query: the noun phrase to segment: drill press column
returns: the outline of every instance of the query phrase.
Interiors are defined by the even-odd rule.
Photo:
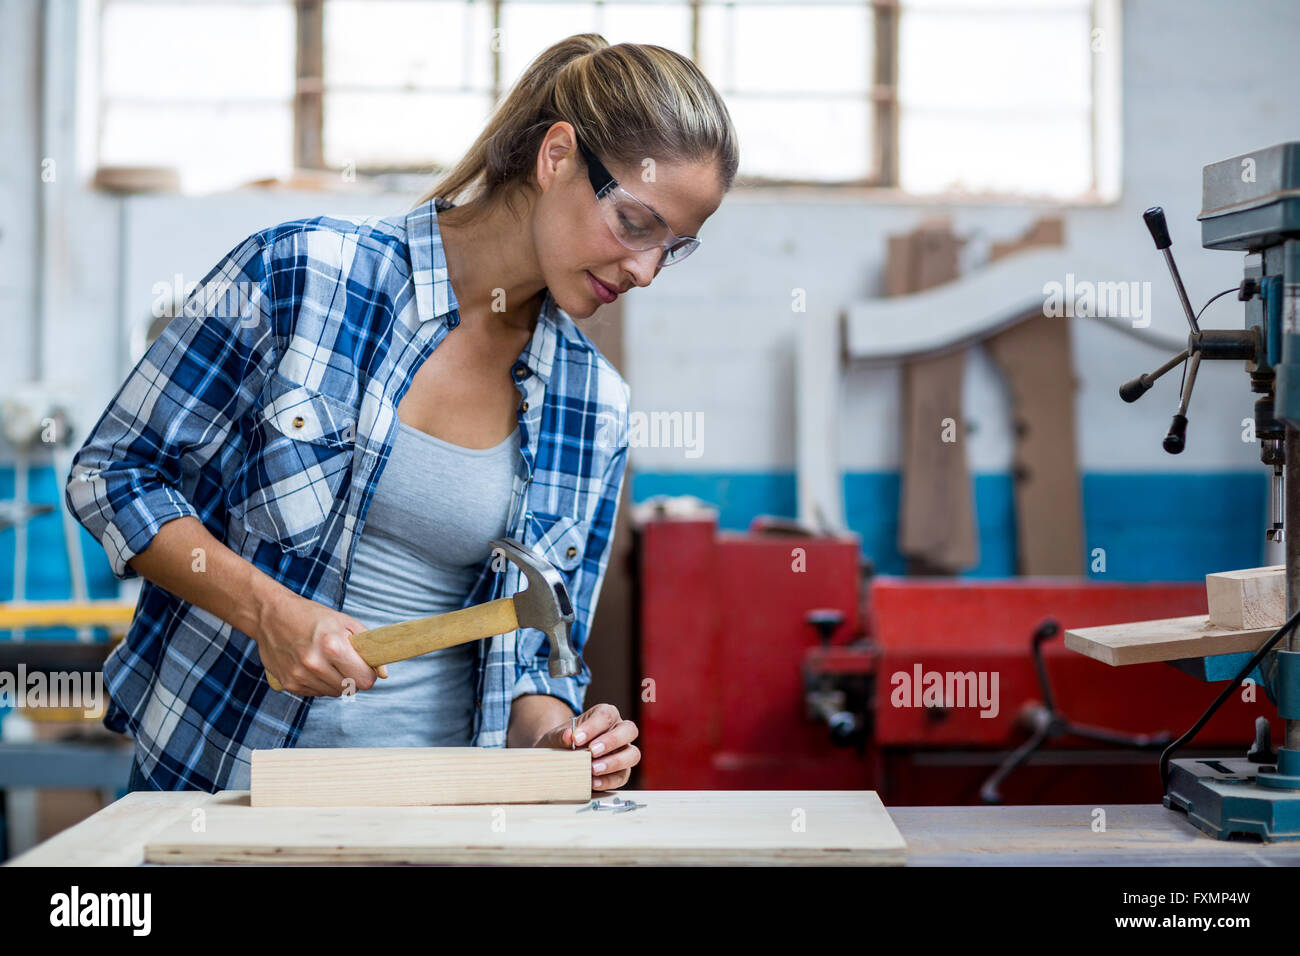
[[[1300,475],[1300,432],[1288,421],[1286,428],[1284,445],[1286,462],[1284,472],[1285,518],[1286,614],[1288,620],[1300,607],[1300,525],[1300,482],[1292,482],[1291,475]],[[1285,737],[1284,746],[1289,750],[1300,751],[1300,721],[1287,719],[1285,723]],[[1287,636],[1286,645],[1288,651],[1300,651],[1300,628],[1296,628]]]

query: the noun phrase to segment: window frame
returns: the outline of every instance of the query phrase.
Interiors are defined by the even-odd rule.
[[[910,198],[919,201],[1035,201],[1042,198],[1059,204],[1113,202],[1118,197],[1120,156],[1119,0],[1087,0],[1094,35],[1105,29],[1113,49],[1109,67],[1099,68],[1096,55],[1092,60],[1090,124],[1091,136],[1091,187],[1082,194],[1068,197],[1041,197],[1015,193],[905,193],[900,186],[899,22],[907,0],[861,0],[844,4],[871,10],[873,59],[871,85],[866,95],[871,104],[872,170],[860,178],[831,180],[740,174],[735,185],[772,195],[783,189]],[[294,15],[294,85],[291,93],[292,163],[296,170],[319,173],[339,171],[324,161],[325,94],[324,47],[325,7],[333,0],[289,0]],[[378,165],[359,164],[348,172],[363,176],[444,174],[446,166],[400,163]],[[726,0],[681,0],[689,10],[691,59],[701,61],[701,15],[706,7],[735,6]],[[502,72],[503,50],[491,50],[491,87],[485,91],[494,104],[506,93]],[[501,30],[503,8],[516,0],[483,0],[490,13],[492,30]],[[102,119],[105,104],[101,93],[94,114]],[[745,93],[722,91],[723,95],[741,96]],[[100,163],[97,147],[95,162]]]
[[[833,181],[754,176],[740,176],[737,180],[747,186],[810,186],[834,188],[898,188],[898,138],[897,49],[899,0],[862,0],[844,5],[868,8],[872,11],[873,85],[867,96],[872,101],[873,149],[873,173],[857,179]],[[294,108],[294,159],[298,168],[321,172],[334,170],[324,162],[324,7],[331,0],[295,0],[298,44]],[[698,64],[701,52],[700,23],[704,6],[727,6],[714,0],[681,0],[690,12],[690,58]],[[430,167],[396,163],[378,166],[358,165],[353,172],[359,175],[379,175],[395,173],[428,173]],[[495,104],[507,93],[501,73],[502,50],[492,50],[492,86],[487,92]],[[493,31],[502,29],[502,8],[514,0],[488,0]]]

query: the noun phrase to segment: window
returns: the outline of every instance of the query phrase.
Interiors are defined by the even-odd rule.
[[[474,140],[494,105],[537,54],[553,43],[575,33],[598,32],[612,43],[628,41],[655,43],[691,56],[690,4],[681,2],[543,2],[520,0],[496,3],[467,0],[326,0],[322,5],[320,59],[323,67],[320,154],[303,153],[302,165],[338,168],[354,162],[359,169],[450,167]]]
[[[892,7],[859,2],[767,3],[710,3],[701,4],[700,61],[726,100],[741,141],[742,175],[750,182],[789,180],[887,185],[892,182],[892,117],[894,110],[890,49],[878,58],[876,37],[892,46]],[[876,118],[883,118],[883,132]]]
[[[914,195],[964,191],[1067,196],[1084,194],[1093,187],[1092,134],[1092,4],[1087,0],[906,0],[899,27],[900,187]]]
[[[793,183],[898,187],[914,194],[987,193],[1075,197],[1096,188],[1095,7],[1115,0],[661,0],[241,0],[102,0],[100,161],[104,164],[176,165],[187,190],[218,188],[304,169],[434,171],[450,167],[472,142],[495,104],[539,51],[574,32],[599,32],[611,41],[655,42],[698,62],[727,100],[742,146],[742,181],[750,185]]]
[[[148,0],[103,0],[99,40],[100,80],[98,158],[100,165],[172,166],[179,169],[186,191],[206,191],[262,177],[284,175],[292,169],[294,9],[286,0],[230,0],[202,4]]]

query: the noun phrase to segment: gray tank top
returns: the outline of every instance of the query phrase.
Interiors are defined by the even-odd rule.
[[[493,449],[468,449],[436,438],[399,420],[398,434],[370,505],[348,577],[343,610],[370,628],[459,609],[471,589],[482,563],[491,554],[491,539],[505,535],[519,448],[519,428]],[[475,707],[477,641],[388,665],[389,678],[377,680],[373,688],[345,697],[314,697],[296,747],[469,746]]]

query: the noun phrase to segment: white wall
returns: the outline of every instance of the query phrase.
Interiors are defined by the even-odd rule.
[[[19,0],[0,0],[0,327],[6,347],[0,350],[0,374],[6,382],[32,375],[37,308],[37,212],[40,158],[35,133],[38,125],[37,60],[32,54],[39,23],[37,5]]]
[[[927,217],[948,214],[958,232],[981,241],[1014,237],[1050,206],[1018,204],[924,202],[870,194],[732,193],[702,231],[703,246],[692,258],[627,297],[626,367],[636,409],[704,413],[704,455],[688,459],[681,449],[634,448],[634,466],[641,471],[767,471],[793,468],[793,357],[799,317],[790,310],[791,289],[806,288],[810,310],[878,294],[887,236],[909,230]],[[124,374],[122,316],[147,317],[154,285],[178,272],[197,280],[244,235],[276,221],[324,213],[391,215],[407,208],[412,197],[345,187],[329,194],[244,191],[212,197],[140,197],[124,201],[85,190],[70,177],[41,184],[42,128],[55,127],[57,148],[73,150],[73,117],[36,105],[35,0],[0,0],[0,326],[4,332],[0,371],[10,383],[43,374],[67,380],[82,433],[92,425]],[[1154,294],[1152,332],[1183,339],[1187,331],[1170,282],[1139,215],[1148,205],[1164,205],[1184,277],[1195,305],[1241,279],[1241,255],[1199,248],[1200,175],[1202,165],[1300,135],[1294,92],[1300,88],[1300,5],[1290,0],[1127,0],[1123,6],[1123,194],[1118,204],[1064,208],[1069,248],[1107,257],[1114,266],[1092,280],[1149,280]],[[1176,400],[1177,373],[1172,373],[1137,405],[1124,405],[1115,394],[1121,381],[1159,364],[1168,353],[1085,319],[1071,319],[1081,386],[1078,406],[1081,462],[1086,471],[1257,468],[1258,447],[1240,442],[1240,420],[1253,410],[1246,377],[1237,363],[1205,363],[1193,399],[1187,452],[1173,460],[1159,448]],[[847,377],[840,456],[846,470],[894,469],[899,461],[898,369],[855,369]],[[1004,390],[985,356],[972,354],[966,388],[972,464],[980,472],[1007,468],[1011,451]],[[39,189],[57,189],[56,217],[42,243],[36,226]],[[1209,310],[1204,325],[1241,327],[1241,310],[1230,296]],[[74,167],[70,155],[58,157],[61,170]],[[69,76],[72,61],[54,68]]]

